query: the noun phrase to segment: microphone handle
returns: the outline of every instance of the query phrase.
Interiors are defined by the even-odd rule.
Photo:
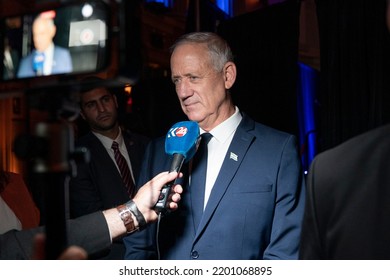
[[[158,213],[167,214],[165,213],[169,212],[168,201],[171,193],[171,189],[174,182],[170,182],[163,186],[161,190],[159,198],[154,208]],[[169,172],[180,172],[182,166],[184,162],[185,158],[183,155],[179,154],[175,154],[174,153],[173,158]]]
[[[185,157],[181,154],[176,153],[176,154],[173,155],[173,158],[169,172],[178,172],[180,171],[185,159]]]

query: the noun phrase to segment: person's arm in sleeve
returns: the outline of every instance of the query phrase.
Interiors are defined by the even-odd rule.
[[[290,135],[286,140],[283,150],[277,179],[276,204],[274,215],[270,242],[264,253],[264,259],[298,259],[299,245],[300,241],[301,227],[303,217],[305,200],[305,182],[302,167],[298,153],[296,137]]]
[[[103,253],[111,247],[112,240],[128,233],[128,229],[125,225],[121,215],[119,214],[118,207],[101,212],[97,212],[68,221],[68,246],[75,245],[84,249],[89,256],[95,256]],[[0,235],[0,259],[29,259],[33,256],[38,259],[44,259],[42,255],[38,256],[33,253],[33,239],[36,234],[44,232],[44,227],[34,228],[34,229],[18,231],[13,230]],[[145,223],[152,223],[156,221],[158,216],[153,207],[157,201],[163,186],[167,183],[174,180],[177,176],[177,172],[164,172],[159,174],[140,188],[133,200]],[[177,209],[182,189],[181,185],[174,185],[174,193],[170,200],[169,207],[173,210]],[[140,226],[139,218],[134,215],[130,211],[134,229],[138,229]],[[43,253],[42,248],[34,248]]]

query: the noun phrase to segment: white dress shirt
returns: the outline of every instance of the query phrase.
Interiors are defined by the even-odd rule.
[[[44,57],[45,57],[44,61],[43,70],[43,75],[49,75],[52,73],[52,69],[54,56],[54,44],[52,43],[44,52]]]
[[[235,109],[235,113],[229,118],[210,131],[209,131],[213,136],[208,144],[208,153],[207,170],[205,190],[204,204],[204,208],[205,208],[211,192],[218,175],[224,159],[233,137],[238,126],[242,119],[243,118],[237,106]],[[203,129],[199,129],[201,134],[205,132]]]

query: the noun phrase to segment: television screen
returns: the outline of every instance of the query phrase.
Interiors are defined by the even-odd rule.
[[[67,76],[77,74],[95,73],[103,69],[107,64],[109,59],[108,42],[109,6],[101,1],[84,1],[78,3],[22,15],[10,16],[1,19],[1,36],[3,59],[3,64],[0,68],[1,74],[1,81],[15,81],[31,79],[36,79],[42,76],[49,76],[58,75]]]

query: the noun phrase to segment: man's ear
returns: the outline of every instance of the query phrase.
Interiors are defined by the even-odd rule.
[[[57,30],[56,26],[54,25],[50,28],[53,28],[51,30],[51,34],[50,35],[52,39],[55,37]]]
[[[227,62],[224,67],[224,71],[225,87],[226,89],[230,89],[233,85],[236,79],[237,69],[236,70],[236,65],[232,62]]]

